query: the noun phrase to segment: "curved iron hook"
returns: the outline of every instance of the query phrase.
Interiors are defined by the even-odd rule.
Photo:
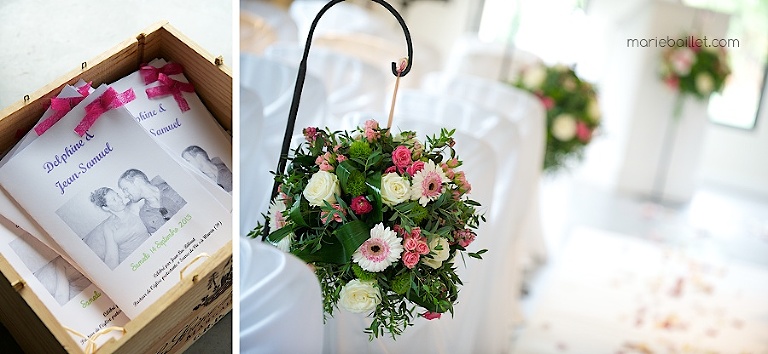
[[[298,108],[307,70],[307,61],[314,32],[319,20],[328,9],[337,4],[346,0],[332,0],[325,5],[318,13],[313,21],[309,31],[302,58],[299,68],[290,109],[279,160],[276,173],[280,174],[284,172],[287,161],[288,150],[289,150],[297,116]],[[398,63],[392,62],[392,71],[394,75],[402,77],[409,73],[413,62],[413,47],[410,33],[402,17],[390,4],[383,0],[370,0],[379,4],[385,8],[395,17],[402,28],[404,33],[407,46],[408,58],[406,68],[400,73],[398,73]],[[270,200],[274,199],[277,194],[279,183],[275,181],[272,191]],[[268,224],[265,227],[264,238],[269,233]]]

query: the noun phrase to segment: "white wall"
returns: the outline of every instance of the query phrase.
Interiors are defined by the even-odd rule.
[[[761,112],[755,129],[751,131],[736,129],[712,124],[703,148],[700,175],[702,181],[716,183],[743,190],[768,196],[768,92],[764,92]]]

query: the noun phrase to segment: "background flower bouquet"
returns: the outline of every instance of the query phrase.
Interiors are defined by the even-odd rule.
[[[417,305],[427,310],[420,315],[428,319],[439,318],[441,313],[452,312],[461,283],[454,264],[454,257],[465,252],[476,236],[474,231],[483,217],[475,211],[479,204],[465,196],[471,189],[454,150],[453,131],[441,130],[440,136],[428,137],[425,144],[417,140],[414,132],[392,133],[371,120],[350,133],[325,131],[310,127],[303,130],[306,141],[297,148],[285,173],[276,175],[275,179],[280,184],[278,196],[272,201],[266,219],[270,229],[266,240],[299,257],[313,266],[321,285],[326,315],[331,315],[338,305],[351,312],[370,314],[372,321],[366,331],[372,340],[387,331],[394,337],[410,325]],[[254,237],[265,233],[264,225],[257,225],[250,235]],[[479,259],[485,249],[469,255]]]
[[[581,158],[585,146],[591,141],[594,131],[600,126],[600,111],[596,97],[596,92],[591,84],[580,79],[571,68],[562,65],[548,66],[541,64],[536,64],[525,69],[520,77],[513,85],[530,92],[537,96],[542,102],[546,110],[547,134],[544,164],[543,168],[545,172],[553,172],[564,166],[572,157]]]
[[[707,99],[714,92],[720,92],[724,87],[726,79],[731,71],[727,63],[727,53],[724,47],[713,47],[702,39],[692,35],[687,35],[675,41],[676,46],[671,46],[662,53],[661,62],[659,73],[660,77],[669,87],[683,95],[691,95],[699,99]],[[679,116],[679,109],[676,105],[675,117]],[[681,104],[680,98],[677,106]]]

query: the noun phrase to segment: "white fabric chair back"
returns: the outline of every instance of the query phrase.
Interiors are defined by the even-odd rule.
[[[313,47],[310,52],[307,63],[307,72],[320,79],[324,85],[327,97],[329,111],[333,117],[341,117],[347,113],[360,110],[379,109],[386,95],[387,81],[382,72],[358,59],[330,51],[326,49]],[[303,46],[285,43],[272,45],[265,51],[265,56],[298,68],[304,51]],[[332,120],[327,124],[333,124]]]
[[[298,36],[298,30],[297,25],[289,12],[266,1],[250,0],[242,0],[240,3],[240,12],[245,15],[246,22],[250,19],[256,18],[263,22],[263,27],[271,30],[274,36],[274,42],[297,42]],[[257,38],[265,39],[263,35],[258,35]],[[243,23],[243,17],[241,17],[241,30]],[[248,33],[244,33],[250,37],[254,34]],[[243,33],[241,33],[241,44],[243,37]]]
[[[362,33],[381,38],[395,40],[403,37],[402,33],[396,23],[389,13],[383,12],[375,12],[353,3],[343,2],[335,5],[326,12],[316,26],[314,33],[315,38],[325,34],[334,33]],[[327,1],[292,1],[290,12],[299,29],[299,42],[304,43],[312,23],[320,9],[326,5]],[[380,6],[376,3],[371,6]]]
[[[257,221],[264,221],[260,213],[266,213],[272,188],[274,177],[270,172],[276,169],[280,154],[297,74],[296,69],[281,63],[267,59],[245,54],[241,56],[241,91],[244,95],[241,99],[241,138],[240,143],[241,159],[241,226],[243,231],[252,229]],[[294,129],[294,133],[300,133],[302,128],[308,126],[319,126],[323,122],[326,111],[326,102],[325,93],[322,83],[311,75],[307,75]],[[256,108],[248,100],[253,95],[257,95],[263,107],[261,116],[255,113]]]
[[[486,43],[479,40],[475,34],[466,34],[455,41],[445,66],[445,71],[451,73],[473,75],[493,80],[513,81],[517,79],[522,69],[541,61],[538,57],[533,54],[518,48],[508,48],[502,43]]]
[[[483,203],[488,222],[482,225],[475,244],[470,246],[472,250],[489,249],[482,261],[466,260],[467,268],[461,274],[465,286],[460,294],[461,303],[456,306],[456,318],[452,319],[447,316],[438,320],[422,323],[407,333],[395,343],[384,340],[377,341],[370,348],[360,344],[348,347],[340,346],[332,349],[351,349],[343,352],[368,351],[396,353],[407,349],[410,344],[431,346],[428,352],[443,353],[470,353],[503,352],[509,342],[513,324],[520,319],[518,296],[520,289],[520,274],[507,263],[513,255],[514,238],[519,236],[515,226],[525,213],[524,203],[519,203],[522,187],[512,183],[521,179],[518,163],[519,151],[523,150],[516,126],[496,113],[455,98],[433,95],[411,90],[404,90],[398,94],[393,125],[395,130],[415,130],[423,140],[424,135],[439,132],[439,128],[457,128],[457,151],[465,163],[463,168],[473,189],[471,197]],[[383,113],[360,112],[345,116],[348,126],[358,126],[370,118],[386,124],[387,115]],[[350,336],[355,327],[346,321],[342,332]],[[424,345],[422,338],[439,338]],[[327,344],[334,339],[326,336]],[[480,152],[480,146],[485,146],[485,152]]]
[[[407,47],[403,35],[395,39],[381,38],[371,34],[351,32],[334,32],[319,35],[314,38],[313,46],[320,47],[357,58],[378,69],[389,79],[390,87],[394,82],[395,78],[392,72],[391,63],[397,62],[402,58],[407,57]],[[412,38],[414,60],[411,71],[401,79],[400,87],[418,88],[424,75],[433,70],[441,67],[441,58],[438,50],[429,43],[416,38]]]
[[[469,75],[461,75],[446,73],[431,73],[425,77],[422,88],[427,91],[435,92],[470,101],[502,114],[517,127],[520,133],[521,145],[519,167],[521,171],[511,180],[511,185],[515,186],[509,195],[514,195],[511,207],[519,210],[509,212],[515,218],[510,227],[514,227],[516,236],[514,253],[509,264],[503,266],[521,277],[524,268],[530,268],[546,259],[547,253],[543,234],[542,219],[539,201],[540,179],[546,142],[546,112],[540,100],[531,94],[500,82]]]
[[[304,353],[308,354],[321,353],[323,337],[322,300],[320,287],[316,277],[306,264],[297,258],[257,239],[240,238],[240,278],[240,329],[239,336],[241,353],[250,354],[275,353]],[[295,336],[300,332],[300,340]]]
[[[353,314],[340,309],[326,324],[324,353],[474,353],[485,346],[475,341],[476,331],[482,321],[491,320],[495,317],[476,309],[483,308],[484,298],[487,289],[481,288],[489,282],[483,279],[494,274],[489,262],[466,258],[466,266],[461,258],[455,259],[459,274],[465,284],[460,290],[460,301],[455,307],[455,317],[445,313],[441,319],[431,321],[421,318],[415,318],[412,326],[395,340],[385,335],[369,343],[367,336],[362,333],[362,329],[368,326],[370,320],[361,314]],[[481,210],[490,210],[492,207],[496,175],[495,164],[485,163],[496,159],[493,149],[487,142],[473,136],[457,131],[454,135],[457,154],[465,163],[459,170],[464,171],[472,186],[471,199],[478,201],[482,204]],[[443,124],[421,119],[416,120],[399,116],[397,120],[399,128],[394,128],[395,132],[406,130],[417,132],[419,140],[426,141],[425,136],[438,134]],[[473,252],[484,248],[492,249],[496,240],[489,223],[481,225],[474,243],[469,246]],[[381,123],[383,114],[354,114],[361,120],[359,125],[368,119],[376,119]]]

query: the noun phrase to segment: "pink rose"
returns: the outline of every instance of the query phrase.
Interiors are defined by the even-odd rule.
[[[405,237],[408,235],[405,230],[401,225],[397,224],[395,224],[392,228],[393,232],[394,231],[400,236],[404,238]]]
[[[420,259],[420,255],[417,253],[409,251],[406,251],[402,256],[402,261],[405,266],[410,269],[414,268],[417,263],[418,263]]]
[[[463,229],[455,231],[454,236],[457,241],[459,245],[465,248],[469,246],[475,239],[476,235],[471,230],[467,229]]]
[[[404,168],[410,165],[412,161],[411,158],[411,151],[406,147],[400,144],[392,153],[392,159],[395,166],[399,168]]]
[[[415,161],[415,162],[406,168],[406,172],[412,177],[418,172],[422,170],[424,167],[424,162],[422,161]]]
[[[460,164],[458,160],[459,159],[453,158],[446,161],[446,165],[451,168],[455,168],[459,166]]]
[[[442,163],[441,166],[441,167],[445,173],[446,177],[450,179],[453,179],[455,175],[453,169],[449,167],[446,163]]]
[[[319,166],[320,170],[329,172],[334,170],[334,167],[327,162],[328,161],[323,161]]]
[[[439,319],[441,318],[441,313],[426,311],[426,312],[421,314],[421,316],[428,320]]]
[[[576,134],[578,139],[584,143],[588,143],[591,139],[592,135],[592,130],[583,122],[578,120],[577,125],[577,130]]]
[[[375,140],[380,136],[378,123],[374,120],[369,120],[365,122],[364,129],[364,133],[368,141],[371,142]]]
[[[541,93],[536,93],[536,96],[539,98],[546,110],[549,110],[553,108],[555,104],[555,101],[551,97],[545,96]]]
[[[418,245],[419,244],[419,240],[412,237],[408,237],[404,239],[403,247],[408,251],[414,251]]]
[[[410,236],[417,239],[421,239],[421,230],[419,227],[415,227],[413,228],[412,228]]]
[[[429,254],[430,250],[428,245],[424,240],[420,240],[415,250],[418,254],[423,255]]]
[[[363,196],[360,196],[353,198],[350,204],[350,207],[354,213],[358,215],[362,215],[368,213],[372,211],[372,206],[370,202]]]
[[[468,193],[471,191],[471,187],[470,183],[466,180],[465,172],[464,171],[460,171],[455,174],[454,182],[459,186],[459,188],[461,193]]]
[[[333,158],[330,153],[331,152],[327,152],[322,155],[318,156],[315,161],[315,163],[319,166],[322,171],[332,171],[335,169],[334,168],[331,164]]]
[[[337,155],[336,158],[337,162],[341,163],[342,162],[347,160],[347,157],[343,155]]]
[[[670,75],[664,79],[664,81],[667,85],[668,86],[674,90],[677,90],[679,87],[679,79],[676,77],[672,75]]]
[[[315,127],[308,127],[303,129],[303,134],[308,143],[312,143],[316,140],[317,136],[317,128]]]
[[[393,173],[397,172],[396,166],[391,166],[386,169],[385,168],[384,174]]]
[[[325,224],[329,223],[331,221],[342,222],[343,220],[341,215],[340,214],[346,215],[346,211],[338,204],[332,204],[332,207],[337,210],[341,212],[341,213],[332,214],[331,212],[327,211],[321,211],[320,215],[321,219],[321,221]]]

